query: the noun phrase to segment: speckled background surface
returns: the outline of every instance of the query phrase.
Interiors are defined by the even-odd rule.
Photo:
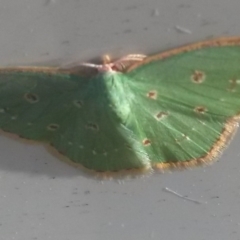
[[[239,147],[240,137],[239,133],[217,163],[209,167],[197,168],[188,171],[160,174],[142,178],[107,181],[101,181],[85,175],[81,171],[70,166],[51,155],[41,146],[26,145],[2,136],[0,142],[0,239],[35,240],[77,240],[120,239],[131,240],[160,239],[211,240],[222,239],[235,240],[240,239],[240,169],[239,165],[240,153]],[[101,0],[37,0],[0,0],[0,66],[15,65],[63,65],[93,58],[108,53],[115,57],[135,52],[148,54],[158,52],[188,43],[219,36],[240,35],[239,19],[240,0],[221,1],[177,0],[159,1],[155,0],[123,0],[119,1]],[[166,187],[191,198],[198,200],[200,204],[185,200],[163,190]]]

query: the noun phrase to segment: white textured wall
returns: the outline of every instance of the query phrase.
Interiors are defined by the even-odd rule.
[[[23,240],[80,240],[96,240],[100,239],[129,240],[161,239],[170,240],[210,240],[223,239],[234,240],[239,239],[240,229],[240,195],[239,166],[240,152],[239,147],[240,135],[238,135],[217,163],[210,167],[198,168],[188,171],[160,174],[138,179],[119,181],[100,181],[84,175],[81,171],[66,164],[53,157],[40,146],[29,146],[4,137],[0,137],[0,240],[12,239]],[[184,44],[213,37],[231,35],[240,35],[240,0],[216,0],[207,1],[191,0],[124,0],[118,1],[102,0],[0,0],[0,62],[1,66],[26,64],[51,65],[62,65],[83,60],[87,60],[108,53],[114,56],[122,56],[127,53],[134,52],[149,53],[158,52]],[[180,198],[163,190],[166,186],[181,194],[199,200],[203,204],[197,204]]]

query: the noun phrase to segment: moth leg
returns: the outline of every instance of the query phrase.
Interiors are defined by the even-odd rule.
[[[126,57],[121,58],[115,62],[130,61],[140,61],[144,60],[147,56],[142,54],[130,54],[128,55],[124,56]]]

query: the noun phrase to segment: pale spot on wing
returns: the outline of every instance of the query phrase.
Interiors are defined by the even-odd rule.
[[[230,86],[227,88],[227,91],[232,92],[236,92],[236,88],[239,87],[236,85],[240,84],[240,80],[238,79],[229,79]]]
[[[83,145],[79,145],[79,148],[82,149],[85,147]]]
[[[200,84],[205,80],[206,76],[204,72],[197,70],[195,70],[193,74],[191,76],[191,81],[197,84]]]
[[[203,125],[206,125],[206,123],[202,121],[198,121]]]
[[[97,154],[95,150],[92,151],[93,155],[96,155]]]
[[[189,141],[190,139],[187,135],[183,134],[182,133],[182,137],[178,138],[175,139],[176,143],[179,144],[185,140]]]
[[[11,120],[16,120],[17,118],[17,116],[13,116],[12,115]]]
[[[39,98],[37,94],[31,93],[25,93],[24,96],[25,100],[29,102],[30,103],[37,103],[39,100]]]
[[[70,145],[74,144],[72,142],[68,142],[69,146]]]

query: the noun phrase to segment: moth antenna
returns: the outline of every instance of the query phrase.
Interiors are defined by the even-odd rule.
[[[94,68],[98,68],[96,69],[103,67],[103,65],[101,64],[85,63],[81,63],[81,66],[84,66]]]
[[[141,61],[148,56],[141,54],[130,54],[126,56],[121,58],[115,62],[130,61]]]

